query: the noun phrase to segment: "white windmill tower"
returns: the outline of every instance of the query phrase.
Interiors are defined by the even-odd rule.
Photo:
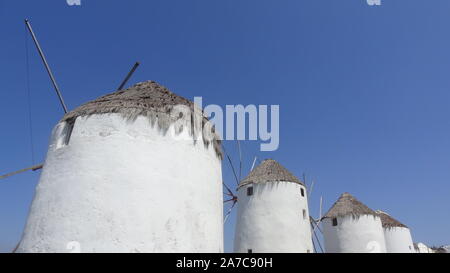
[[[322,223],[325,248],[326,253],[385,253],[386,249],[384,235],[381,220],[377,213],[359,201],[348,193],[344,193],[340,197],[322,219]]]
[[[386,249],[388,253],[415,253],[414,245],[411,234],[410,229],[405,225],[400,222],[385,212],[378,210],[377,213],[380,216],[382,223],[386,245]]]
[[[252,170],[246,178],[240,182],[237,192],[238,204],[237,224],[235,232],[234,251],[239,253],[258,252],[313,252],[312,240],[306,188],[303,183],[275,160],[268,159]]]
[[[54,128],[45,163],[18,252],[66,252],[69,243],[76,242],[83,252],[223,252],[223,213],[220,141],[214,133],[196,131],[207,121],[201,111],[194,111],[195,107],[192,102],[177,95],[154,82],[144,82],[127,89],[109,94],[87,103],[67,114]]]

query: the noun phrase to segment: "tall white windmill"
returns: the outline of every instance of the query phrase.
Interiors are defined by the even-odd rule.
[[[155,105],[145,105],[146,100],[151,101],[152,96],[155,96],[154,100],[158,100],[158,91],[154,94],[150,94],[148,98],[142,97],[135,97],[130,93],[124,94],[126,95],[121,95],[123,92],[116,93],[113,95],[118,97],[122,96],[121,99],[116,99],[117,105],[108,105],[106,108],[110,107],[103,113],[102,111],[98,112],[94,109],[95,107],[90,108],[88,107],[81,107],[72,112],[67,114],[68,110],[60,92],[59,88],[53,75],[38,41],[34,33],[28,20],[25,20],[26,25],[33,39],[44,64],[46,69],[49,74],[50,78],[63,108],[65,115],[61,122],[55,127],[53,143],[51,148],[57,147],[58,150],[61,150],[57,153],[61,153],[63,147],[67,146],[72,141],[73,142],[72,136],[78,132],[74,131],[74,127],[83,129],[82,126],[78,126],[76,121],[79,119],[85,119],[87,116],[90,119],[98,118],[99,115],[106,116],[112,114],[116,114],[116,112],[121,112],[118,114],[122,115],[122,119],[134,118],[137,114],[136,120],[141,118],[142,114],[145,112],[151,116],[146,117],[157,123],[157,128],[161,129],[161,125],[165,126],[166,122],[170,121],[170,117],[168,118],[169,113],[159,113],[157,108],[165,103],[158,102],[155,104],[161,104],[154,108]],[[207,247],[208,244],[213,244],[219,242],[218,246],[210,247],[215,252],[220,251],[224,248],[220,245],[223,240],[222,236],[218,236],[212,241],[208,239],[208,235],[203,239],[198,241],[201,247],[199,250],[202,251],[210,251]],[[8,178],[8,177],[30,170],[36,171],[42,169],[44,166],[44,164],[39,164],[38,165],[27,168],[14,172],[4,175],[0,176],[0,179]],[[217,158],[220,153],[220,141],[216,140],[213,141],[213,145],[209,145],[208,141],[205,140],[205,149],[210,149],[209,146],[213,147]],[[123,89],[128,81],[139,65],[139,61],[133,67],[126,77],[122,82],[118,90],[119,91]],[[58,173],[63,169],[54,170],[54,166],[51,166],[52,164],[45,164],[49,168],[48,172],[44,171],[43,177],[49,173]],[[176,244],[172,247],[170,247],[170,242],[168,248],[171,251],[176,251],[177,248],[184,247],[180,244]],[[27,244],[26,240],[23,240],[23,245],[17,250],[22,251],[28,251],[26,244]],[[206,232],[214,237],[214,233],[215,234],[221,233],[222,228],[218,228],[215,232]],[[124,109],[130,106],[129,103],[134,100],[139,101],[136,105],[132,105],[132,107],[127,109],[125,112]],[[28,223],[30,227],[29,230],[33,231],[33,225],[35,224],[31,219]],[[76,166],[72,166],[73,169],[67,170],[69,173],[74,172],[78,172]],[[53,152],[50,148],[48,156],[47,161],[50,161]],[[53,165],[61,164],[67,167],[67,162],[58,162],[60,160],[57,160],[56,164]],[[59,249],[63,246],[59,245],[55,249],[47,248],[45,249],[51,251]],[[213,206],[218,202],[221,203],[221,198],[217,199],[214,199]],[[78,159],[84,163],[86,163],[90,160],[84,158]],[[40,209],[34,209],[37,205],[33,207],[32,214],[40,214],[35,211]],[[65,154],[77,154],[78,152],[73,151],[71,152],[65,152]],[[191,251],[197,251],[195,244],[193,244]],[[166,106],[170,106],[173,102],[169,102],[165,101]],[[190,125],[183,127],[187,130],[192,127]],[[199,217],[205,216],[200,209],[200,213]],[[110,122],[115,123],[114,118],[110,119],[112,120],[106,122],[106,123]],[[211,170],[217,173],[217,166]],[[113,250],[114,252],[115,248],[108,248],[107,252]],[[186,207],[188,209],[193,206],[196,206],[188,204]],[[213,159],[210,164],[217,165]],[[188,223],[196,224],[195,217],[194,216],[194,221]],[[99,226],[104,226],[104,223],[98,222]],[[214,179],[214,175],[209,177],[209,180]],[[206,171],[202,172],[207,174],[209,171],[209,167]],[[165,242],[165,238],[161,238],[161,242]],[[132,221],[126,224],[130,226],[133,222]],[[209,205],[204,207],[211,207],[211,203],[207,203]],[[31,238],[26,233],[24,237]],[[170,223],[168,222],[166,227],[170,227]],[[43,249],[36,245],[36,249]],[[108,179],[108,176],[104,176],[103,179]],[[39,185],[48,183],[44,181]],[[153,110],[155,110],[156,114],[152,114]],[[212,183],[212,187],[214,187],[216,183]],[[35,200],[35,203],[39,203],[39,200]],[[34,216],[30,214],[30,218],[36,217]],[[169,242],[174,238],[168,238]],[[182,236],[184,237],[189,239],[189,236]],[[136,132],[138,136],[139,134],[138,129]],[[140,96],[144,95],[145,91],[144,93],[138,95]],[[91,106],[95,102],[90,102]],[[149,108],[147,113],[145,108]],[[130,132],[135,132],[133,128]],[[202,183],[197,183],[198,187]],[[192,200],[193,204],[195,204],[195,200]],[[179,179],[184,182],[184,176],[183,179]],[[222,212],[216,215],[222,215]],[[133,106],[138,106],[136,107],[133,110]],[[158,249],[156,248],[153,250],[158,251]],[[129,169],[133,169],[132,165]],[[196,194],[192,194],[192,196],[196,196]],[[115,119],[120,121],[120,118]],[[151,167],[146,169],[151,170]],[[209,164],[202,164],[207,166]],[[89,245],[87,249],[89,252]],[[72,158],[69,155],[68,158]],[[94,166],[90,166],[91,169]],[[196,169],[190,169],[191,171]],[[202,179],[201,182],[205,182]],[[199,229],[200,232],[203,229]],[[56,235],[59,233],[55,233],[55,237]],[[82,175],[87,175],[85,174],[79,174]],[[198,177],[194,179],[197,180]],[[230,191],[231,195],[233,193]],[[138,250],[137,248],[133,250]],[[86,247],[83,248],[86,250]],[[220,237],[220,239],[216,238]]]
[[[79,243],[82,252],[223,252],[223,229],[221,156],[220,141],[216,135],[196,134],[195,128],[200,127],[206,120],[201,111],[193,111],[195,107],[192,102],[173,93],[155,82],[144,82],[127,89],[109,94],[87,103],[65,115],[54,128],[43,170],[18,252],[65,252],[68,243],[75,241]],[[175,109],[181,105],[192,111],[184,113]],[[200,124],[192,124],[192,120],[198,120]]]
[[[64,113],[67,115],[68,109],[65,103],[58,85],[48,63],[43,51],[33,30],[30,22],[26,18],[25,22],[26,30],[28,30],[32,38],[46,70],[47,71],[53,86],[63,109]],[[10,177],[30,170],[35,171],[41,170],[44,166],[44,164],[36,164],[36,165],[6,174],[0,175],[0,179],[5,179]],[[141,63],[137,62],[135,64],[124,80],[122,81],[120,86],[118,90],[121,90],[127,83],[140,64]],[[26,49],[27,65],[29,64],[28,59],[29,58],[28,53],[28,40],[26,40]],[[30,87],[28,84],[28,92],[30,95]],[[32,126],[31,123],[31,118],[30,117],[30,123],[30,127]],[[27,78],[29,78],[29,72],[27,74]],[[16,251],[18,246],[13,250]],[[30,111],[30,116],[31,117],[31,113]]]
[[[243,253],[254,252],[313,252],[312,240],[306,188],[303,183],[275,160],[269,159],[264,161],[258,166],[244,179],[240,181],[237,192],[238,200],[238,210],[234,246],[234,251]]]

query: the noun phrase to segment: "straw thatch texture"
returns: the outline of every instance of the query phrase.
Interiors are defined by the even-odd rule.
[[[273,159],[265,159],[261,164],[254,168],[252,172],[243,180],[240,182],[239,187],[249,184],[253,183],[276,182],[280,181],[297,183],[303,185],[305,185],[301,181],[285,168]]]
[[[73,122],[77,117],[88,116],[95,114],[119,113],[126,119],[133,122],[139,116],[143,116],[148,118],[153,126],[156,123],[161,130],[165,133],[172,124],[179,120],[186,121],[183,126],[175,129],[179,134],[183,129],[188,129],[190,134],[194,137],[194,143],[199,133],[203,134],[203,141],[206,147],[212,143],[218,157],[222,158],[221,141],[218,135],[213,131],[209,130],[209,134],[202,129],[208,120],[200,109],[191,101],[173,93],[166,88],[153,81],[147,81],[135,85],[127,89],[111,93],[84,104],[72,111],[68,113],[63,117],[62,121]],[[181,114],[180,111],[173,111],[180,105],[190,109],[190,116]],[[194,115],[200,116],[194,119]]]
[[[377,216],[376,212],[371,209],[362,203],[350,194],[348,193],[343,193],[340,197],[326,214],[323,218],[329,218],[344,217],[350,215],[355,216],[353,217],[358,217],[362,215],[370,215]]]
[[[376,212],[380,218],[381,219],[383,228],[388,228],[401,227],[408,228],[408,227],[392,217],[388,214],[385,212],[378,210]]]

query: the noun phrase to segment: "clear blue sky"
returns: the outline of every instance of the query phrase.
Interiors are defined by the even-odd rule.
[[[311,213],[317,217],[319,196],[324,195],[324,206],[327,210],[342,192],[348,191],[372,208],[385,210],[410,227],[415,241],[421,241],[431,245],[450,244],[450,216],[450,75],[450,2],[446,0],[383,0],[381,7],[369,7],[364,0],[200,0],[118,1],[82,0],[82,7],[69,7],[64,0],[46,1],[0,0],[0,125],[0,174],[32,165],[27,105],[25,35],[24,18],[30,18],[70,109],[115,89],[136,59],[143,63],[131,81],[156,80],[178,94],[191,99],[195,96],[203,96],[206,104],[280,104],[280,148],[275,152],[258,152],[258,142],[243,142],[244,174],[248,173],[253,156],[275,158],[299,177],[304,171],[317,180],[311,200]],[[36,164],[44,160],[51,129],[63,115],[48,78],[35,49],[29,40],[32,124],[35,159]],[[6,251],[14,247],[20,238],[39,173],[25,173],[0,182],[0,251]],[[231,251],[235,217],[234,213],[225,228],[225,250]],[[228,164],[224,162],[224,178],[230,186],[234,183]],[[236,143],[227,142],[226,146],[237,164]]]

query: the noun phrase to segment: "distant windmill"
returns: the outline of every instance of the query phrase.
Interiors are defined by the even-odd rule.
[[[320,197],[319,219],[315,219],[311,216],[309,216],[311,233],[307,240],[308,242],[310,238],[315,252],[324,252],[324,251],[319,238],[316,232],[317,228],[321,233],[322,231],[319,226],[322,215],[322,197]],[[231,159],[224,149],[227,158],[231,169],[239,188],[241,182],[242,164],[242,155],[239,140],[237,144],[239,153],[239,172],[235,168]],[[224,201],[226,203],[232,203],[225,216],[224,224],[226,222],[236,204],[239,202],[237,195],[224,183],[224,186],[226,190],[225,195],[230,198]],[[309,193],[306,188],[307,179],[305,173],[303,176],[303,182],[305,183],[305,187],[302,192],[307,198],[310,203],[310,197],[314,188],[315,180],[312,181],[309,187]],[[255,157],[251,165],[250,172],[252,172],[258,159],[259,158]],[[316,243],[319,248],[316,248]],[[239,173],[239,177],[237,174]]]
[[[380,217],[377,213],[348,193],[343,193],[321,220],[322,223],[326,253],[386,253],[386,247],[382,224]]]
[[[266,252],[280,252],[309,253],[313,252],[313,248],[307,198],[306,185],[273,159],[267,159],[253,169],[245,179],[241,180],[238,186],[238,210],[234,246],[234,251],[239,253]]]
[[[415,253],[414,245],[411,234],[410,229],[405,225],[397,220],[387,213],[378,209],[376,213],[380,216],[384,233],[385,240],[387,253]]]

